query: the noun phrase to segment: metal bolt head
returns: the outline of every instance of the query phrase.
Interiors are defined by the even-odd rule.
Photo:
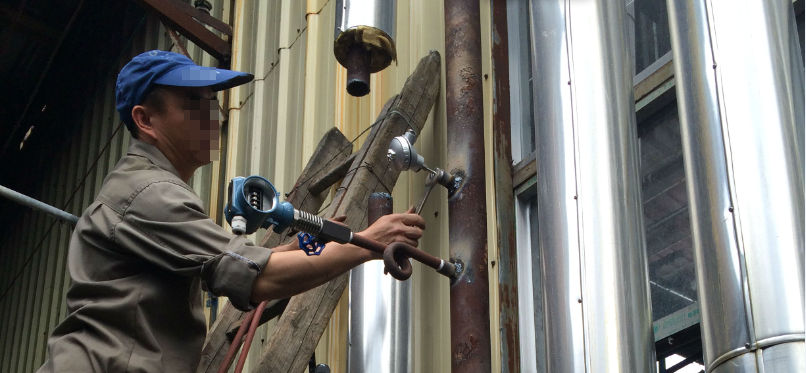
[[[390,162],[394,161],[396,154],[395,150],[389,149],[387,153],[387,157]]]
[[[410,145],[414,144],[417,138],[417,132],[410,128],[404,133],[403,137],[404,137],[408,140]]]

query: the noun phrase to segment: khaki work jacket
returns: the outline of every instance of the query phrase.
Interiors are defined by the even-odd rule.
[[[96,199],[82,214],[70,241],[67,260],[72,283],[67,294],[67,316],[54,330],[48,341],[48,360],[38,372],[195,372],[207,331],[203,314],[201,282],[214,294],[227,296],[236,308],[246,310],[255,306],[249,301],[254,279],[266,265],[273,250],[255,246],[248,239],[230,234],[206,215],[200,199],[188,185],[182,181],[168,159],[154,146],[132,139],[129,151],[106,178]]]

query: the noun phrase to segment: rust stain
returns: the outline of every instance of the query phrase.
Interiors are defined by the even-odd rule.
[[[467,364],[470,359],[474,357],[480,341],[478,337],[473,334],[470,334],[467,341],[459,343],[456,347],[456,350],[453,355],[453,361],[455,365],[461,366]]]
[[[492,17],[493,39],[492,49],[493,83],[493,123],[494,165],[496,193],[495,197],[498,225],[496,237],[499,249],[498,265],[499,277],[499,299],[501,347],[501,373],[520,372],[520,357],[518,312],[517,275],[517,259],[515,243],[514,214],[514,196],[512,186],[512,143],[509,80],[510,82],[506,2],[496,1],[492,3]]]

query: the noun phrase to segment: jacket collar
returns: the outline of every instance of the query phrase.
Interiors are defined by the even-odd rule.
[[[174,166],[157,147],[137,139],[131,137],[128,153],[130,155],[140,156],[148,159],[154,165],[173,174],[181,180],[181,178]]]

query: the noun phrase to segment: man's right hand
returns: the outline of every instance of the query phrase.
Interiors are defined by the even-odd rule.
[[[419,240],[422,236],[422,232],[425,228],[425,222],[422,217],[414,213],[414,207],[412,207],[404,213],[393,214],[382,216],[373,224],[363,231],[357,233],[363,236],[377,241],[385,245],[388,245],[394,242],[402,242],[418,248]],[[382,258],[382,254],[376,254],[376,259]]]

